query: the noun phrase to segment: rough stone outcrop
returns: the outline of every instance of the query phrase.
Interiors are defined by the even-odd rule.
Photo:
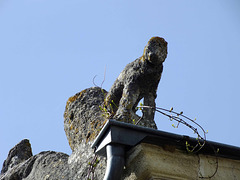
[[[57,152],[50,151],[42,152],[36,155],[32,156],[31,146],[28,140],[23,140],[12,149],[11,149],[7,158],[4,163],[0,177],[1,180],[22,180],[20,179],[29,180],[84,180],[93,176],[97,180],[102,180],[105,174],[106,160],[102,157],[96,157],[99,161],[94,171],[89,171],[90,166],[89,162],[95,163],[98,161],[93,161],[95,156],[94,152],[91,147],[92,142],[99,132],[105,121],[102,115],[102,112],[99,107],[103,103],[105,90],[97,87],[93,87],[80,92],[68,99],[64,116],[64,128],[71,148],[73,152],[70,156],[66,154]]]
[[[32,151],[31,146],[29,142],[29,140],[25,139],[23,140],[10,150],[7,159],[4,161],[3,166],[1,172],[2,173],[4,173],[8,171],[8,169],[9,169],[26,160],[32,156]]]
[[[76,94],[68,99],[65,110],[64,115],[64,129],[70,146],[73,152],[81,143],[86,143],[93,140],[101,129],[104,122],[103,112],[101,110],[99,106],[103,103],[104,99],[104,95],[108,92],[98,87],[93,87],[84,90]]]
[[[67,154],[50,151],[42,152],[32,157],[32,152],[30,143],[27,139],[23,140],[13,148],[11,149],[7,158],[4,163],[3,168],[1,172],[0,179],[3,180],[41,180],[45,179],[60,180],[66,180],[71,179],[68,166],[68,156]]]
[[[71,168],[70,168],[73,179],[86,179],[89,173],[92,175],[89,171],[89,162],[93,161],[95,155],[91,145],[97,135],[100,131],[106,120],[104,119],[103,114],[99,106],[103,103],[105,94],[107,93],[105,90],[98,87],[93,87],[84,90],[69,98],[67,102],[66,107],[64,114],[64,129],[70,146],[73,152],[69,158],[69,164],[71,164]],[[106,160],[102,157],[98,157],[99,163],[98,163],[94,172],[95,179],[102,180],[105,174]]]

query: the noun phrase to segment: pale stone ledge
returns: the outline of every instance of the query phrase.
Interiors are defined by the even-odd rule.
[[[191,180],[203,179],[199,177],[208,177],[213,175],[217,167],[217,173],[210,179],[215,180],[224,179],[229,180],[238,179],[240,176],[240,161],[221,157],[217,157],[218,163],[217,165],[216,161],[216,157],[214,156],[199,154],[188,153],[184,151],[168,147],[164,148],[160,146],[145,143],[141,143],[128,152],[126,159],[126,166],[124,170],[124,180],[172,180],[180,180],[193,179]]]

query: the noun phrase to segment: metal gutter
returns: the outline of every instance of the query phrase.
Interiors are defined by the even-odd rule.
[[[124,166],[125,157],[125,153],[130,149],[138,144],[143,142],[156,145],[162,146],[167,145],[171,145],[178,149],[186,150],[186,142],[187,140],[190,144],[199,142],[196,139],[188,136],[179,135],[175,134],[144,127],[122,122],[114,120],[109,120],[105,125],[93,143],[91,147],[95,149],[96,154],[107,157],[107,169],[105,175],[104,180],[117,180],[121,178],[121,174]],[[210,141],[207,141],[202,149],[197,153],[201,154],[216,155],[213,149],[220,149],[216,156],[239,160],[240,160],[240,148],[238,147],[228,145]]]

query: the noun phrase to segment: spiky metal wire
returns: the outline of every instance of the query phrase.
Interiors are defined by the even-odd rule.
[[[206,132],[201,125],[196,122],[195,123],[196,119],[194,120],[184,115],[183,116],[183,112],[178,113],[172,110],[174,109],[172,107],[170,110],[162,108],[156,107],[154,107],[141,105],[137,107],[137,108],[141,110],[145,108],[154,110],[155,111],[161,114],[167,116],[171,121],[175,120],[174,121],[178,122],[177,126],[173,126],[177,128],[180,125],[178,124],[182,124],[188,127],[193,130],[194,133],[197,134],[198,138],[197,136],[198,143],[194,146],[190,146],[186,140],[186,146],[187,150],[191,152],[195,152],[195,153],[202,149],[206,142]],[[197,127],[196,127],[193,126],[186,122],[187,119],[196,125]],[[203,136],[200,135],[197,128],[198,126],[201,129],[203,133]],[[142,119],[141,117],[137,122],[136,124],[138,124]],[[184,120],[185,118],[186,120]]]

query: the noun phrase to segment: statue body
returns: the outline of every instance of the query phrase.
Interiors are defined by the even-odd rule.
[[[128,64],[120,74],[116,80],[105,98],[104,104],[107,106],[108,110],[113,112],[113,117],[114,119],[126,122],[131,123],[135,120],[136,122],[140,117],[136,113],[136,108],[140,100],[143,99],[144,106],[150,106],[154,108],[156,106],[155,102],[157,89],[161,76],[163,69],[163,63],[167,56],[167,42],[163,38],[157,37],[152,37],[148,42],[144,49],[143,56]],[[140,125],[141,125],[157,129],[156,125],[154,121],[154,115],[155,113],[153,109],[143,109],[143,116]]]

